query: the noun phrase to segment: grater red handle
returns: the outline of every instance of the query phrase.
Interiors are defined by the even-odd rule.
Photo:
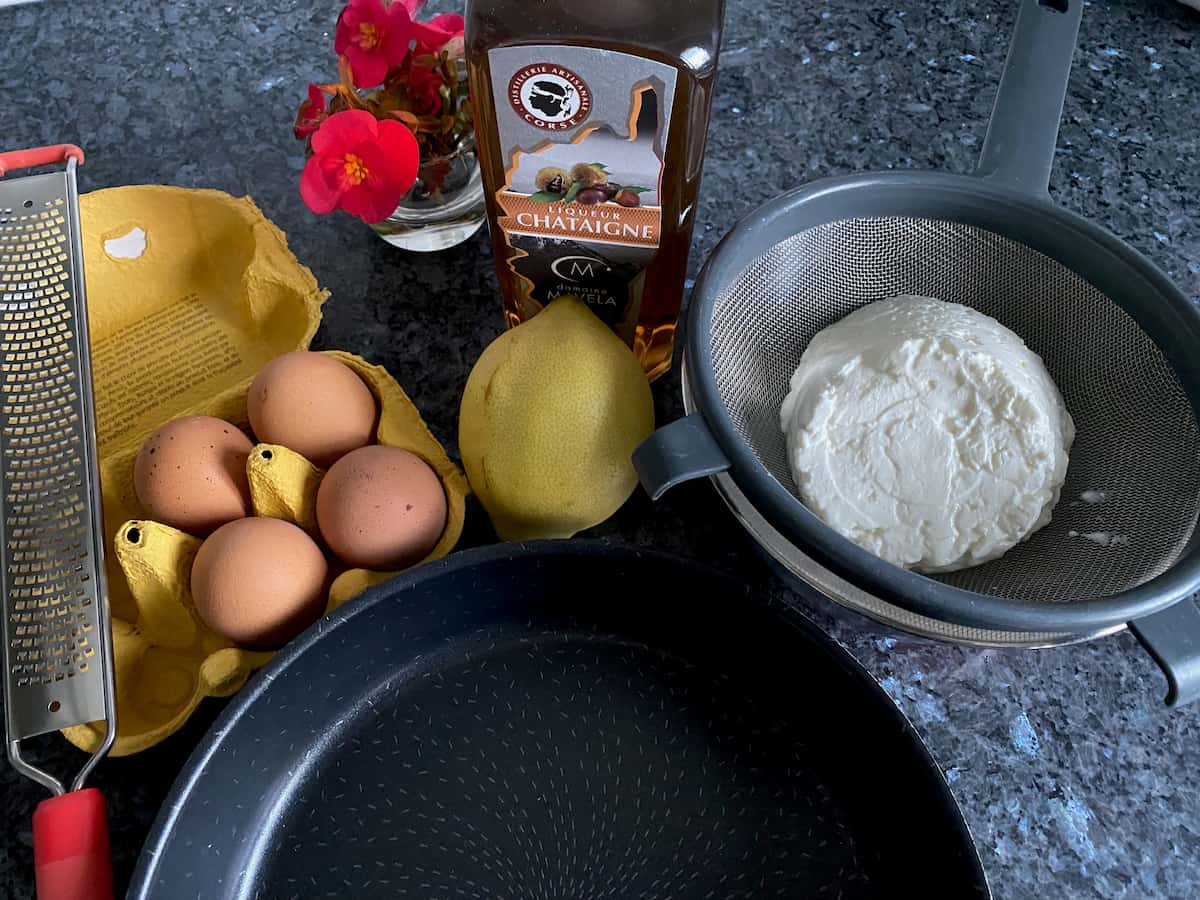
[[[65,162],[69,158],[74,158],[79,165],[84,163],[84,154],[81,148],[73,144],[59,144],[50,146],[5,152],[0,152],[0,177],[13,170]]]
[[[98,789],[89,788],[72,792],[43,801],[36,807],[33,818],[34,857],[38,900],[114,900],[109,837],[105,802]]]

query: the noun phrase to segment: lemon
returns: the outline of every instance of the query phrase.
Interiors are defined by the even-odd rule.
[[[575,296],[558,297],[534,318],[501,335],[485,349],[471,372],[462,399],[459,429],[459,447],[469,480],[502,540],[567,537],[610,518],[630,495],[638,482],[631,461],[632,450],[654,430],[652,394],[641,366],[625,344]]]

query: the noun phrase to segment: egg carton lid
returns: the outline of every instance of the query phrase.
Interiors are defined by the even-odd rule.
[[[249,197],[236,198],[221,191],[142,184],[99,190],[80,197],[80,215],[88,293],[99,457],[140,444],[156,427],[249,379],[271,358],[290,351],[307,348],[319,324],[322,304],[329,295],[289,250],[284,232],[266,218]]]

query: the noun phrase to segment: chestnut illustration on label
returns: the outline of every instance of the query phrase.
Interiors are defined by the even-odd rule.
[[[641,206],[640,195],[649,191],[646,187],[623,185],[609,180],[608,168],[603,162],[577,163],[568,171],[555,166],[546,167],[538,171],[535,181],[537,192],[528,196],[531,201],[554,203],[576,203],[591,205],[610,201],[629,208]]]
[[[514,273],[522,279],[527,297],[543,305],[561,294],[577,294],[619,333],[635,325],[641,298],[642,275],[660,243],[661,213],[659,190],[663,166],[659,141],[659,98],[654,88],[644,84],[632,92],[627,138],[603,121],[582,129],[571,143],[548,143],[531,151],[515,150],[506,186],[496,194],[502,214],[498,221],[511,247],[519,252],[507,261]],[[537,89],[536,74],[519,80],[514,76],[510,99]]]

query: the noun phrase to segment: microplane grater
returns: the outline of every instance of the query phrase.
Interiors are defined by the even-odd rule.
[[[112,642],[104,566],[101,494],[97,465],[93,398],[76,172],[83,153],[70,145],[0,155],[0,176],[9,169],[65,162],[65,169],[0,181],[0,468],[3,484],[0,565],[4,609],[3,626],[4,696],[8,758],[18,770],[59,795],[69,790],[63,781],[22,759],[21,742],[34,736],[87,722],[106,722],[104,743],[84,764],[68,787],[76,792],[116,737]]]

